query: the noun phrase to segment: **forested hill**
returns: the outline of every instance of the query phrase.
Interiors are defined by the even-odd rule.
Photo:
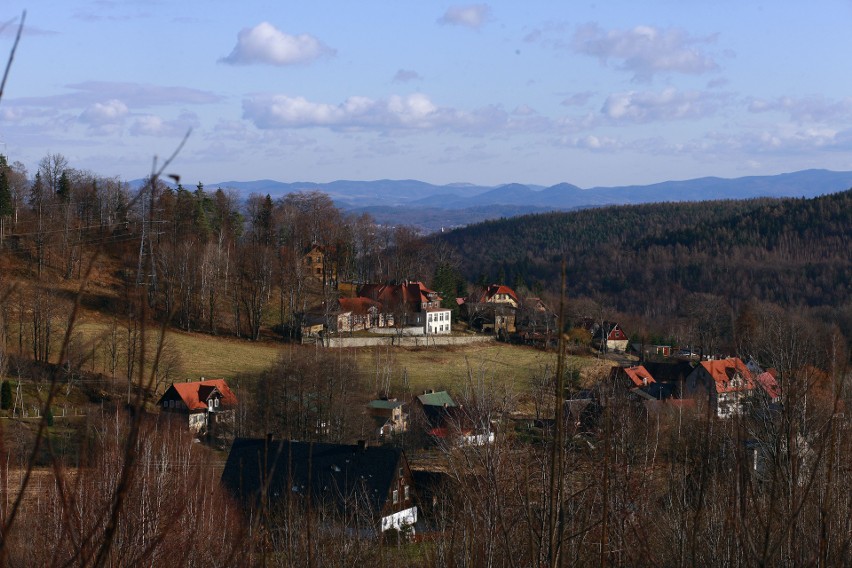
[[[810,199],[765,199],[636,205],[534,215],[481,223],[433,237],[452,246],[463,259],[461,271],[469,280],[499,280],[537,290],[557,290],[561,257],[566,257],[569,295],[596,298],[621,311],[643,314],[672,313],[682,299],[695,291],[724,297],[732,307],[749,298],[790,306],[849,306],[852,269],[850,238],[852,231],[852,190]]]

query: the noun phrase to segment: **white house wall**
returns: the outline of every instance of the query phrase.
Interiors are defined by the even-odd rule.
[[[384,531],[392,529],[400,530],[403,526],[414,525],[417,521],[417,509],[416,505],[411,507],[384,517],[381,520],[381,530]]]

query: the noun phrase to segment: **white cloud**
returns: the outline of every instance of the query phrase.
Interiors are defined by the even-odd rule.
[[[237,44],[229,55],[219,60],[220,62],[237,65],[247,65],[259,63],[280,66],[311,62],[324,55],[333,55],[335,51],[310,34],[291,35],[283,32],[267,22],[263,22],[252,28],[245,28],[239,32]]]
[[[176,119],[168,120],[156,115],[149,114],[136,117],[130,128],[130,133],[135,136],[146,136],[169,137],[184,136],[189,129],[198,127],[200,123],[198,117],[195,113],[185,112],[179,115]]]
[[[125,82],[88,81],[64,86],[74,92],[40,97],[26,97],[4,100],[4,104],[18,106],[72,109],[88,107],[101,102],[105,99],[117,99],[134,108],[176,104],[209,104],[221,101],[222,97],[211,92],[186,87],[153,85],[148,84]]]
[[[694,91],[679,91],[673,88],[667,88],[659,92],[639,92],[631,91],[611,94],[605,101],[601,110],[602,114],[612,121],[619,123],[641,123],[687,119],[698,119],[714,114],[721,106],[728,96]]]
[[[715,36],[705,37],[694,37],[679,29],[673,28],[663,29],[650,26],[639,26],[626,30],[603,30],[596,24],[587,24],[579,28],[575,33],[572,40],[573,49],[579,53],[595,57],[605,64],[611,59],[621,61],[616,67],[633,73],[633,79],[639,81],[649,81],[656,73],[671,72],[689,74],[699,74],[718,70],[718,65],[712,57],[701,50],[699,46],[715,42]]]
[[[492,10],[488,4],[473,4],[464,6],[453,6],[447,9],[443,16],[437,20],[438,23],[446,25],[459,25],[474,29],[480,28],[489,18]]]
[[[98,102],[85,109],[81,114],[79,118],[80,121],[93,127],[104,127],[110,125],[120,125],[129,112],[127,105],[121,101],[116,99],[112,99],[102,103]]]
[[[412,70],[403,69],[399,69],[396,73],[393,78],[393,82],[398,83],[406,83],[411,81],[423,79],[416,71]]]
[[[787,97],[780,97],[773,100],[759,99],[751,99],[747,107],[751,113],[776,112],[786,113],[792,121],[799,123],[833,123],[839,121],[847,121],[852,120],[852,97],[836,100],[832,100],[819,96],[801,98]]]
[[[438,106],[426,95],[418,93],[405,96],[392,95],[386,99],[374,99],[354,95],[338,105],[310,101],[302,97],[293,97],[286,95],[259,95],[243,101],[243,117],[262,129],[269,129],[293,127],[324,127],[339,130],[443,130],[447,129],[466,132],[487,131],[510,127],[512,124],[507,113],[498,107],[490,106],[471,112]]]

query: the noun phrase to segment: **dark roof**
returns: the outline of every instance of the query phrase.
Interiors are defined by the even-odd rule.
[[[673,397],[674,393],[674,386],[667,383],[658,383],[654,382],[646,386],[639,387],[637,390],[637,394],[646,398],[654,400],[665,400]]]
[[[654,377],[657,382],[675,382],[682,381],[694,370],[691,364],[685,361],[669,362],[661,362],[645,361],[643,365]]]
[[[405,402],[400,400],[377,399],[369,402],[367,406],[370,408],[387,410],[391,410],[400,406],[404,406]]]
[[[222,476],[222,484],[250,509],[256,506],[265,482],[270,505],[274,507],[274,501],[289,491],[302,495],[310,494],[315,500],[331,502],[339,506],[352,497],[365,498],[376,513],[380,512],[388,498],[389,490],[396,477],[396,471],[403,455],[401,449],[389,446],[367,446],[259,439],[237,438],[232,445]]]

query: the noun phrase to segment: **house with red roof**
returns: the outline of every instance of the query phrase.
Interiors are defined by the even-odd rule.
[[[162,413],[185,419],[190,430],[197,434],[210,432],[216,424],[224,424],[233,421],[236,407],[238,403],[237,397],[229,387],[224,379],[205,379],[181,383],[173,383],[163,394],[158,403]]]
[[[622,368],[617,368],[617,372],[626,380],[627,384],[630,388],[636,388],[650,385],[656,382],[654,378],[648,370],[641,365]]]
[[[358,297],[375,301],[381,305],[380,327],[408,328],[408,332],[429,335],[451,333],[451,310],[441,307],[442,297],[419,281],[405,281],[400,284],[368,284],[361,287],[358,292]]]
[[[473,328],[486,332],[497,333],[500,329],[507,333],[516,333],[516,314],[521,302],[516,292],[506,285],[498,284],[492,284],[473,293],[459,302],[468,321]]]
[[[744,402],[754,393],[755,385],[754,377],[751,372],[739,357],[717,360],[703,361],[686,377],[684,397],[692,398],[699,402],[706,400],[719,418],[726,418],[743,413]]]
[[[591,335],[593,340],[593,345],[600,346],[601,351],[613,351],[622,352],[626,351],[629,343],[627,335],[617,322],[601,321],[591,318],[585,318],[582,323],[582,327],[588,331]]]
[[[754,377],[757,384],[767,397],[770,403],[777,403],[781,401],[782,393],[776,377],[777,373],[774,369],[770,369]]]
[[[363,297],[355,298],[341,298],[338,300],[339,310],[337,314],[337,332],[347,332],[365,330],[376,327],[385,327],[387,324],[385,316],[383,312],[381,303],[372,299]]]

